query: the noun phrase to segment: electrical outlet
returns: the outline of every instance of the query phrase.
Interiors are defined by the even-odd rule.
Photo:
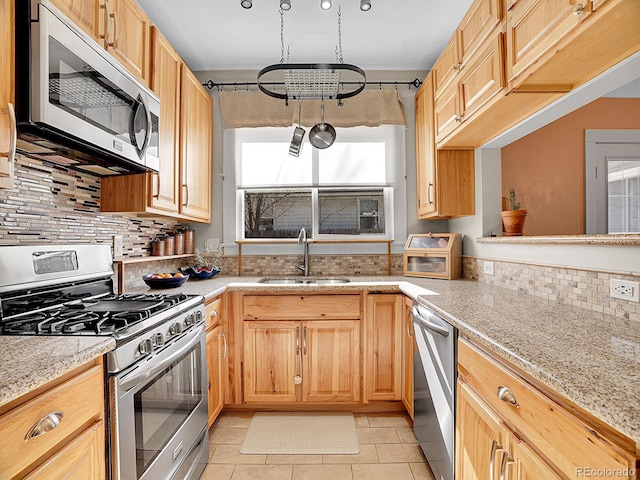
[[[488,275],[494,275],[494,262],[490,261],[484,261],[483,264],[483,273],[487,274]]]
[[[610,296],[613,298],[623,299],[635,302],[640,302],[640,283],[631,281],[615,279],[610,279]]]
[[[121,257],[124,255],[123,236],[119,235],[114,235],[113,238],[113,253],[114,257]]]

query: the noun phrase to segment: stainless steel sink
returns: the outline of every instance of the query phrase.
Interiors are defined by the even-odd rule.
[[[323,285],[340,284],[349,283],[351,279],[345,278],[317,278],[312,280],[309,282]]]
[[[302,284],[306,282],[302,279],[286,278],[261,278],[257,283],[270,284],[278,285],[297,284]]]
[[[345,278],[273,278],[268,277],[259,279],[258,283],[274,285],[294,285],[305,284],[328,285],[349,283],[351,279]]]

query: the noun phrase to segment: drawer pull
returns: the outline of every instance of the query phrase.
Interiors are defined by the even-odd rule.
[[[502,460],[501,464],[500,475],[500,480],[506,480],[507,478],[507,467],[514,463],[514,458],[510,457],[507,451],[504,451]]]
[[[217,310],[214,309],[210,314],[210,318],[212,318],[212,319],[217,316],[218,316],[218,314]]]
[[[43,417],[39,420],[32,426],[24,437],[24,441],[27,442],[33,438],[43,435],[59,426],[64,415],[64,412],[51,412]]]
[[[581,15],[584,10],[584,5],[582,4],[577,4],[575,8],[573,13],[577,16]]]
[[[490,455],[489,472],[490,476],[490,480],[494,480],[495,476],[494,472],[495,468],[495,457],[497,452],[502,450],[503,447],[494,439],[492,442],[492,446]]]
[[[497,394],[498,398],[503,401],[517,408],[520,407],[518,402],[516,398],[509,388],[501,385],[498,389]]]

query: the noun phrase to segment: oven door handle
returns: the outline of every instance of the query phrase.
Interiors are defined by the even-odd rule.
[[[137,369],[129,374],[119,379],[118,383],[125,393],[140,384],[145,380],[154,376],[165,369],[200,342],[205,330],[201,328],[197,328],[183,337],[184,340],[189,342],[162,360],[159,356],[153,357],[150,362],[158,361],[159,362],[151,365],[142,365]]]

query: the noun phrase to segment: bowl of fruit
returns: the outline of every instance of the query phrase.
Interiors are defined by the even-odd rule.
[[[181,286],[189,279],[189,275],[184,274],[180,272],[175,273],[158,273],[145,275],[141,278],[150,288],[157,289],[176,288]]]

